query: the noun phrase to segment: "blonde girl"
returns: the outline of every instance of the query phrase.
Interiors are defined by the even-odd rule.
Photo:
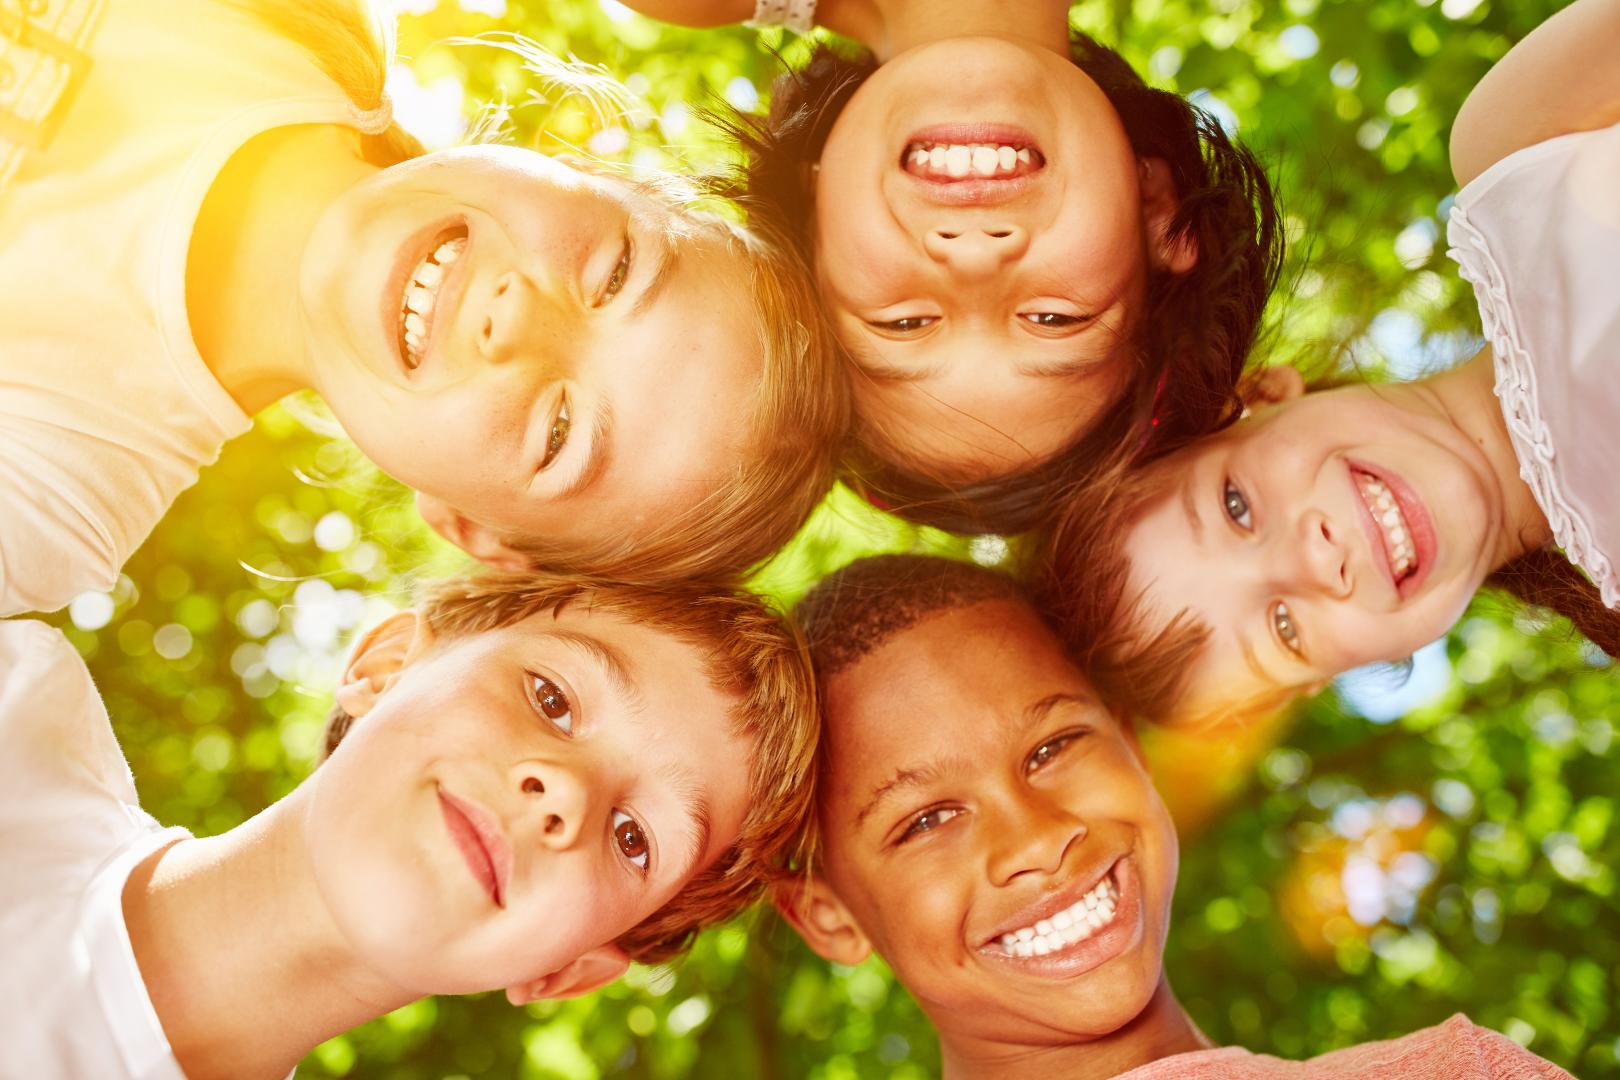
[[[388,59],[383,30],[358,0],[104,0],[32,5],[0,26],[16,93],[6,98],[0,201],[0,614],[58,608],[82,590],[105,588],[177,495],[258,410],[303,387],[317,390],[352,438],[385,471],[416,490],[427,522],[476,557],[507,568],[535,564],[641,582],[745,569],[785,541],[829,482],[831,444],[843,428],[844,390],[822,344],[810,293],[769,238],[690,211],[667,196],[510,146],[478,146],[427,154],[391,119],[383,85]]]

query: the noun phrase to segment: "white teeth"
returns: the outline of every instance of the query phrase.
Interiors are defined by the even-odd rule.
[[[1077,942],[1086,939],[1111,922],[1115,914],[1118,897],[1117,888],[1111,876],[1106,877],[1083,897],[1067,908],[1028,926],[1004,934],[996,941],[1007,954],[1018,957],[1041,956],[1060,951]]]
[[[468,242],[465,236],[445,240],[417,265],[405,287],[401,308],[403,344],[407,366],[413,369],[421,363],[436,302],[437,290],[443,283],[446,267],[457,259],[465,250]]]
[[[1372,510],[1374,519],[1383,531],[1391,571],[1397,583],[1415,567],[1415,548],[1410,535],[1409,527],[1392,493],[1384,482],[1368,474],[1357,472],[1356,479],[1363,499]]]
[[[915,143],[908,147],[903,159],[911,171],[958,179],[971,176],[984,178],[1009,177],[1037,164],[1037,157],[1029,148],[996,143],[952,144]]]

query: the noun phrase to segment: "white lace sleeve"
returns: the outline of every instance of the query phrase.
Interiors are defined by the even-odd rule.
[[[798,33],[807,34],[814,28],[817,0],[756,0],[754,16],[746,25],[756,28],[765,28],[784,26]]]

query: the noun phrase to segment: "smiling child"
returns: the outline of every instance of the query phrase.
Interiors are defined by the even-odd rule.
[[[358,642],[338,685],[328,759],[292,793],[237,828],[206,839],[160,825],[139,808],[127,766],[84,665],[60,633],[34,621],[0,622],[0,725],[8,751],[0,768],[0,935],[7,960],[0,982],[0,1075],[34,1077],[281,1078],[318,1042],[426,995],[504,989],[514,1003],[585,993],[618,977],[630,961],[660,962],[683,950],[697,929],[731,916],[755,896],[770,865],[793,854],[808,807],[816,725],[810,671],[794,638],[756,599],[687,587],[643,591],[547,579],[494,577],[445,585],[419,608],[393,616]]]
[[[1620,5],[1611,0],[1577,0],[1513,48],[1469,96],[1454,126],[1451,155],[1460,183],[1450,222],[1452,253],[1475,288],[1489,344],[1462,367],[1416,381],[1303,394],[1300,377],[1285,368],[1268,371],[1252,416],[1112,487],[1089,490],[1071,501],[1050,545],[1045,589],[1069,639],[1091,651],[1094,676],[1143,715],[1178,722],[1248,719],[1361,664],[1402,659],[1449,630],[1480,586],[1491,584],[1562,613],[1607,654],[1620,656],[1620,507],[1611,474],[1620,453],[1620,295],[1612,284],[1620,270],[1620,75],[1609,59],[1620,46]],[[1146,681],[1116,674],[1127,668],[1161,673]]]
[[[1069,29],[1067,0],[967,3],[956,0],[829,0],[784,4],[763,0],[760,17],[790,16],[801,31],[814,19],[872,50],[855,58],[824,44],[808,63],[776,80],[768,117],[734,118],[732,126],[750,155],[746,195],[756,214],[779,221],[815,266],[816,279],[854,373],[857,446],[845,470],[877,503],[905,515],[959,532],[1016,532],[1030,528],[1071,479],[1122,453],[1154,453],[1217,427],[1238,409],[1235,389],[1277,271],[1282,241],[1269,181],[1256,158],[1183,97],[1149,87],[1119,54]],[[747,0],[634,0],[633,7],[678,22],[708,26],[748,16]]]
[[[1177,868],[1177,837],[1130,729],[1106,705],[1011,579],[972,565],[914,556],[888,556],[857,562],[824,580],[799,606],[822,696],[824,724],[813,873],[778,889],[778,905],[817,953],[850,966],[877,952],[919,1003],[939,1033],[946,1080],[1205,1078],[1211,1080],[1566,1078],[1568,1074],[1461,1016],[1398,1040],[1355,1047],[1299,1063],[1230,1048],[1213,1048],[1177,1002],[1161,965]]]
[[[696,185],[642,184],[510,146],[480,145],[427,154],[393,122],[383,86],[389,59],[377,16],[359,0],[111,0],[28,9],[29,42],[64,41],[83,51],[83,79],[68,79],[58,52],[8,42],[8,62],[28,81],[18,100],[55,102],[35,140],[0,139],[0,592],[0,614],[60,608],[81,591],[105,588],[177,496],[259,410],[300,389],[315,389],[363,452],[418,493],[427,522],[473,555],[507,569],[531,565],[642,582],[739,573],[780,547],[831,483],[833,447],[845,428],[847,382],[826,341],[807,274],[764,234],[689,208]]]

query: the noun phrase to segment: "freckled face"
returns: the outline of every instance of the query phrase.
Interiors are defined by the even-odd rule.
[[[1210,645],[1192,673],[1182,707],[1189,714],[1210,714],[1223,702],[1242,702],[1288,687],[1304,688],[1363,664],[1400,659],[1443,634],[1453,625],[1489,572],[1504,529],[1504,498],[1483,455],[1457,428],[1403,388],[1359,386],[1311,394],[1259,410],[1251,417],[1155,467],[1168,473],[1166,494],[1153,503],[1128,534],[1132,583],[1165,618],[1184,608],[1211,628]]]
[[[440,640],[404,668],[311,779],[310,846],[318,887],[340,930],[376,970],[412,992],[460,994],[518,985],[556,970],[589,949],[613,940],[655,911],[736,839],[747,805],[748,741],[731,731],[736,700],[709,685],[703,656],[690,645],[607,613],[567,610],[503,629]]]
[[[682,218],[616,179],[582,173],[529,150],[482,145],[432,154],[382,171],[344,195],[322,219],[304,261],[300,288],[309,347],[318,360],[317,388],[358,445],[390,475],[496,530],[562,542],[657,521],[711,492],[742,450],[759,391],[764,352],[745,259],[714,227]]]
[[[832,677],[826,689],[828,781],[821,803],[828,880],[896,974],[941,1029],[1011,1042],[1082,1038],[1112,1032],[1139,1014],[1157,988],[1177,859],[1174,828],[1129,734],[1107,712],[1040,622],[1022,605],[994,602],[929,617]],[[1022,928],[1051,945],[1045,952],[1017,947]]]

